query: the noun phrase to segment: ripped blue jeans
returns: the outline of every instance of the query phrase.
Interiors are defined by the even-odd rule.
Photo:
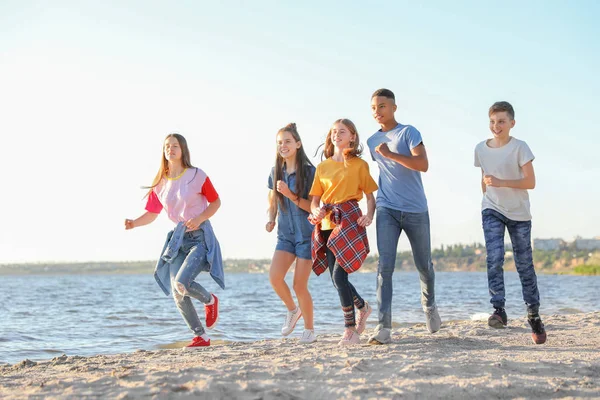
[[[503,268],[505,255],[504,242],[505,230],[508,230],[513,249],[515,264],[521,282],[523,298],[529,311],[538,312],[540,301],[536,275],[533,263],[531,240],[531,221],[516,221],[509,219],[502,214],[492,209],[484,209],[481,214],[487,254],[486,259],[489,291],[492,305],[497,308],[505,308],[505,290]]]
[[[210,266],[207,260],[207,255],[208,251],[204,237],[204,233],[200,228],[199,230],[184,233],[182,242],[177,254],[170,263],[169,267],[171,286],[171,291],[177,307],[184,320],[195,335],[199,336],[205,333],[205,329],[200,321],[198,314],[190,298],[194,298],[205,304],[209,303],[213,296],[201,285],[194,280],[201,271],[209,271]]]

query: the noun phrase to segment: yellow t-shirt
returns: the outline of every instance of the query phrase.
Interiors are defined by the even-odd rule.
[[[353,157],[345,162],[339,162],[329,158],[319,164],[316,168],[315,177],[310,192],[310,196],[321,196],[321,203],[332,204],[339,204],[351,200],[361,201],[363,194],[369,194],[377,190],[378,186],[370,174],[368,163],[357,157]],[[330,220],[328,214],[322,221],[321,230],[327,230],[332,229],[336,226]]]

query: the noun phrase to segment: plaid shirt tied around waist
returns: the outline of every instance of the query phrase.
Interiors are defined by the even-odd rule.
[[[315,226],[312,234],[311,249],[312,260],[313,262],[312,268],[317,276],[327,270],[328,266],[326,254],[326,247],[330,249],[343,269],[349,274],[360,269],[370,250],[366,230],[366,228],[358,225],[357,220],[362,214],[361,210],[356,200],[351,200],[340,204],[326,204],[322,207],[327,211],[331,211],[330,219],[336,226],[333,230],[327,242],[325,242],[321,230],[321,223],[315,223],[312,215],[308,217],[309,221]]]

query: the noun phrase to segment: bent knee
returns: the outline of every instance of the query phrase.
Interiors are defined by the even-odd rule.
[[[337,289],[338,287],[334,278],[332,276],[331,280],[331,284],[332,282],[333,287]]]
[[[269,274],[269,280],[272,286],[278,286],[284,283],[284,276],[280,274],[274,273],[273,272]]]
[[[392,268],[379,268],[377,272],[379,277],[383,278],[384,279],[391,279],[393,275],[394,271],[394,269]]]
[[[308,287],[307,283],[298,282],[294,281],[293,285],[293,289],[296,294],[301,294],[299,295],[307,294],[308,292]]]
[[[174,287],[175,292],[180,296],[185,296],[188,294],[188,290],[189,288],[183,283],[179,281],[176,281]]]
[[[331,281],[333,282],[333,286],[337,289],[344,288],[346,285],[347,287],[347,279],[345,279],[342,277],[336,277]]]

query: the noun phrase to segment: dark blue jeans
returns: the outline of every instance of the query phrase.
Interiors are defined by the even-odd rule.
[[[505,290],[503,270],[505,253],[504,246],[504,237],[506,228],[511,240],[516,268],[521,282],[523,298],[529,310],[538,312],[539,304],[539,294],[536,275],[533,263],[531,240],[531,221],[513,221],[497,211],[485,208],[482,212],[482,222],[486,245],[487,257],[486,256],[489,292],[491,297],[490,301],[494,307],[501,308],[505,307]]]
[[[429,212],[417,213],[410,213],[379,206],[376,211],[377,246],[379,255],[377,285],[377,295],[379,311],[379,323],[381,327],[391,329],[392,325],[392,276],[394,272],[398,243],[401,232],[405,231],[411,245],[414,261],[420,277],[421,295],[421,303],[423,307],[431,307],[435,305],[435,274],[431,258],[430,227]]]

